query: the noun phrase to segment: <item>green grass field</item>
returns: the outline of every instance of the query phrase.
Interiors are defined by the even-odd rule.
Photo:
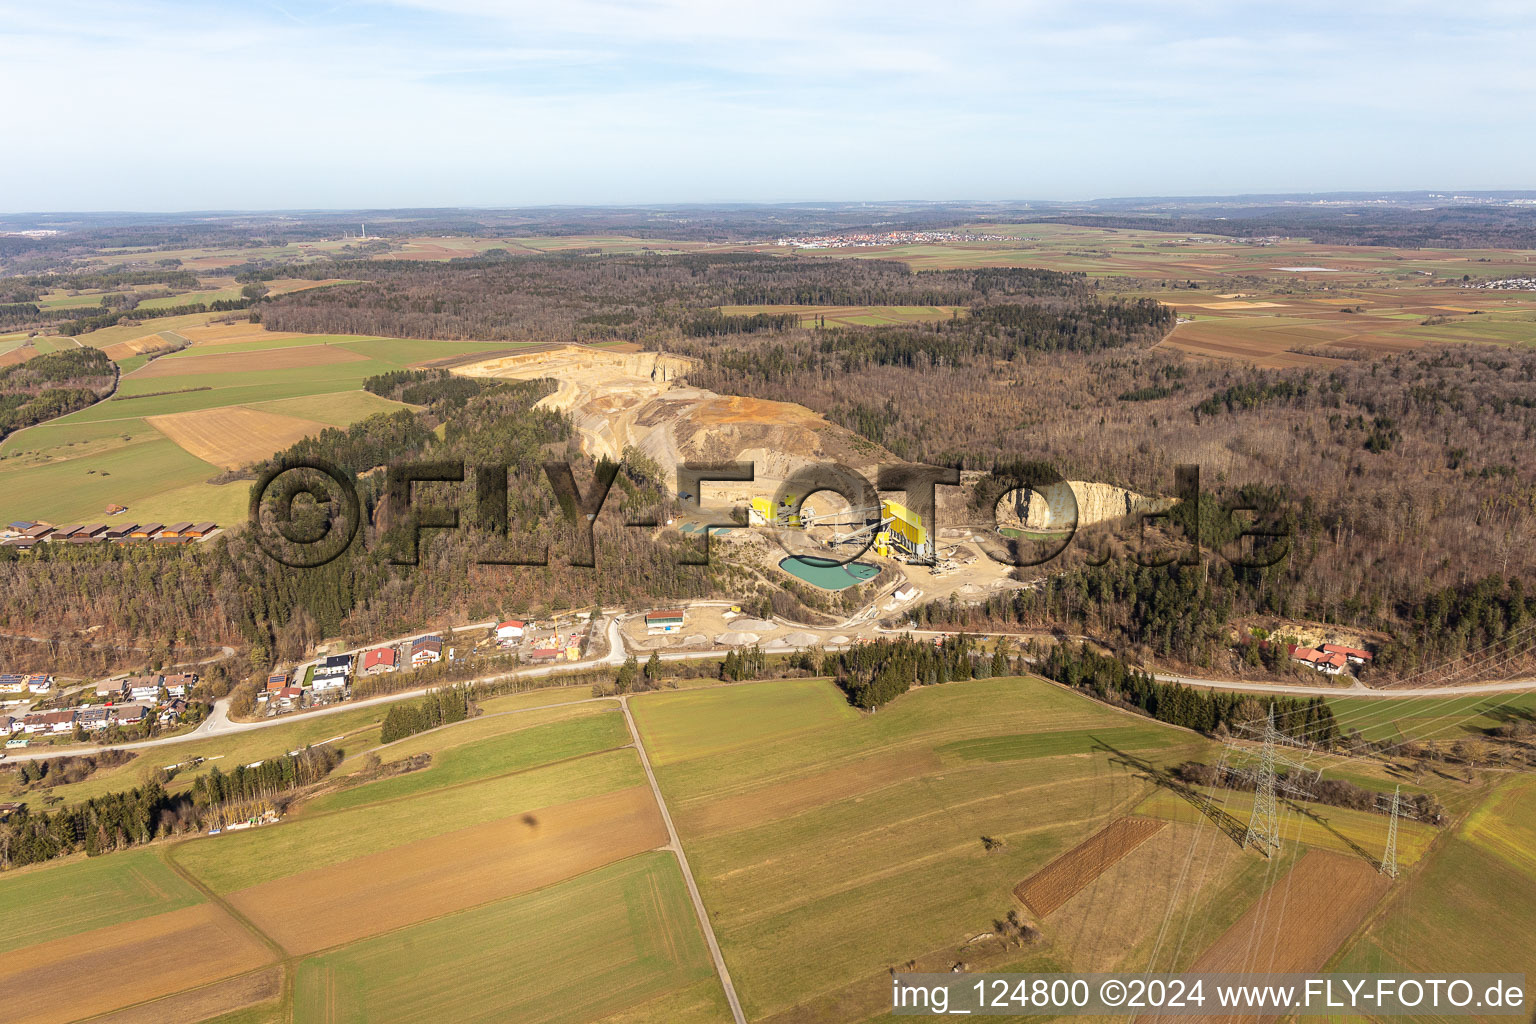
[[[1415,973],[1466,971],[1522,972],[1536,978],[1536,886],[1531,879],[1536,866],[1536,781],[1517,775],[1492,792],[1455,834],[1445,838],[1434,856],[1399,879],[1378,919],[1330,967],[1340,971]]]
[[[0,953],[201,903],[202,895],[164,864],[156,851],[140,849],[109,856],[36,867],[0,877]]]
[[[249,370],[179,376],[124,376],[115,399],[10,436],[0,449],[0,516],[65,522],[98,518],[107,503],[126,505],[140,521],[210,520],[228,525],[244,518],[249,497],[248,483],[209,484],[222,470],[181,448],[144,421],[145,417],[242,405],[337,426],[405,406],[359,390],[366,377],[404,368],[408,362],[487,348],[477,344],[319,336],[266,342],[275,351],[331,344],[364,358],[354,361],[272,370],[262,368],[259,354],[252,354]],[[240,351],[259,352],[243,345],[197,346],[160,358],[169,361]],[[124,371],[144,366],[145,356],[125,360]],[[103,345],[122,338],[97,338],[99,331],[88,338]]]
[[[634,751],[624,750],[501,776],[463,786],[325,814],[299,815],[283,826],[187,844],[178,850],[177,861],[215,891],[228,893],[311,869],[342,863],[359,856],[557,804],[641,784],[644,780]]]
[[[1207,745],[1197,737],[1126,716],[1038,680],[980,680],[919,689],[869,716],[855,712],[832,684],[817,679],[642,696],[631,703],[749,1016],[768,1016],[810,999],[869,993],[884,983],[886,966],[964,942],[1012,907],[1012,886],[1146,796],[1151,787],[1097,746],[1102,740],[1162,761],[1178,760]],[[1005,846],[988,853],[979,836],[1003,839]]]
[[[525,1024],[596,1021],[631,1008],[667,1013],[652,1019],[672,1021],[730,1019],[674,857],[664,852],[636,856],[531,894],[452,915],[305,960],[299,967],[294,997],[295,1020],[344,1024],[391,1020],[515,1021]],[[667,997],[687,993],[687,1016],[671,1014],[681,1007]]]

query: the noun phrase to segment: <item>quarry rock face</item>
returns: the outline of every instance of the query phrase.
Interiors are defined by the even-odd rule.
[[[1077,526],[1082,527],[1141,513],[1159,511],[1170,507],[1173,500],[1145,496],[1121,487],[1097,482],[1068,481],[1042,487],[1029,493],[1028,509],[1024,519],[1024,527],[1044,532],[1071,528],[1075,504]]]

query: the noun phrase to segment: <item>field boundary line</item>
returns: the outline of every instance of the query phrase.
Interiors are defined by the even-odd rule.
[[[746,1024],[746,1020],[703,901],[670,814],[652,768],[640,734],[634,722],[627,694],[620,701],[626,723],[669,837],[670,847],[678,862],[701,928],[712,957],[736,1024]]]

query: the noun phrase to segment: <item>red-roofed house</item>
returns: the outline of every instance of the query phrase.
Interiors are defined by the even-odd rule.
[[[1322,648],[1323,652],[1343,655],[1350,664],[1365,664],[1373,659],[1373,655],[1369,652],[1361,649],[1335,644],[1324,644]]]
[[[368,675],[396,671],[398,667],[398,657],[396,649],[392,647],[386,647],[371,650],[365,653],[362,659],[362,673]]]

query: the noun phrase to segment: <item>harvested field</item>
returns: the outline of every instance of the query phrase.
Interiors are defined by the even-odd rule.
[[[1198,958],[1191,970],[1195,972],[1244,972],[1301,973],[1319,970],[1359,925],[1388,889],[1391,882],[1361,859],[1312,849],[1282,878],[1277,881],[1230,929]]]
[[[1014,891],[1015,895],[1039,916],[1044,917],[1055,911],[1121,859],[1166,826],[1167,822],[1141,818],[1120,818],[1018,885]]]
[[[13,951],[0,964],[0,984],[6,993],[5,1008],[7,1024],[37,1024],[87,1017],[127,1004],[156,998],[241,973],[273,960],[271,951],[219,907],[203,904]]]
[[[200,375],[232,374],[304,368],[352,362],[366,361],[369,357],[339,346],[318,344],[308,346],[256,351],[191,355],[159,359],[137,370],[132,376],[137,379]]]
[[[158,333],[152,333],[144,336],[111,345],[102,350],[109,359],[116,361],[127,359],[133,356],[165,350],[173,347],[174,342]]]
[[[229,901],[288,951],[296,953],[313,952],[459,910],[524,893],[665,844],[667,835],[648,787],[633,787],[471,827],[266,883],[235,893]]]
[[[0,367],[19,364],[42,353],[33,345],[9,350],[0,354]]]
[[[265,340],[283,340],[303,337],[304,335],[292,332],[276,332],[266,330],[262,325],[244,322],[229,324],[212,324],[204,326],[186,328],[178,332],[195,344],[201,346],[212,346],[242,342]]]
[[[307,436],[317,435],[329,426],[324,423],[236,406],[148,417],[150,424],[185,450],[198,458],[225,469],[236,469],[261,460]]]
[[[231,1012],[275,1000],[282,994],[283,973],[279,967],[255,972],[117,1011],[96,1019],[94,1024],[198,1024]]]

